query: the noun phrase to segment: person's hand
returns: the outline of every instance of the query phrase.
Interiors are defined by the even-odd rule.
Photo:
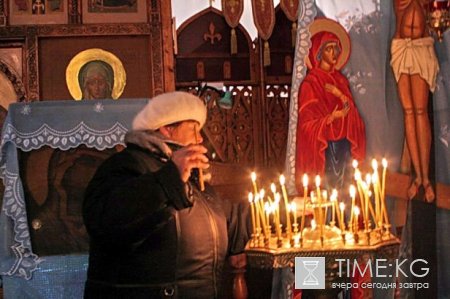
[[[325,86],[324,85],[326,91],[331,93],[335,96],[339,98],[344,103],[348,101],[348,99],[341,90],[334,85],[332,84],[326,83]]]
[[[209,165],[209,161],[205,154],[206,154],[207,150],[204,146],[200,145],[190,145],[177,150],[172,153],[172,160],[179,170],[181,179],[183,182],[187,182],[190,176],[192,168],[208,169]]]
[[[338,108],[337,104],[333,111],[328,117],[327,122],[327,124],[331,124],[335,119],[344,118],[348,113],[350,109],[350,107],[345,105],[343,109],[338,109]]]

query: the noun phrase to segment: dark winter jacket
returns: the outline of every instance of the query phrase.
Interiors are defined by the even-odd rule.
[[[182,182],[177,168],[174,163],[133,144],[129,144],[125,150],[112,156],[100,166],[86,190],[83,208],[84,221],[90,237],[90,250],[88,274],[84,298],[215,298],[219,292],[223,265],[227,255],[239,253],[243,251],[247,238],[245,223],[245,213],[241,205],[228,205],[215,196],[209,185],[202,193],[198,188],[194,178],[187,183]]]

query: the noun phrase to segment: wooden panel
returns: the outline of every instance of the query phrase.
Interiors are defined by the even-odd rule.
[[[238,48],[238,54],[234,55],[230,55],[230,36],[231,28],[227,25],[225,20],[220,11],[213,8],[208,8],[186,21],[177,31],[178,47],[178,54],[176,58],[176,77],[177,83],[197,81],[228,81],[251,80],[253,77],[251,71],[252,56],[250,52],[251,42],[248,35],[240,25],[236,29],[236,33]],[[202,63],[204,67],[204,76],[198,74],[197,67],[197,63]],[[225,75],[227,71],[228,67],[230,76]],[[225,68],[224,64],[230,65]]]
[[[278,6],[276,10],[276,23],[274,29],[274,34],[270,37],[269,42],[271,53],[271,66],[265,67],[266,79],[269,84],[274,84],[284,82],[288,79],[289,85],[292,78],[292,71],[294,60],[294,48],[292,45],[292,22],[288,20],[283,11]]]

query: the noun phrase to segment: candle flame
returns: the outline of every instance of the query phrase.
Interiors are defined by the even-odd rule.
[[[341,202],[339,205],[340,210],[343,211],[345,210],[345,203]]]
[[[378,163],[376,159],[372,159],[372,160],[371,164],[373,169],[376,171],[378,168]]]
[[[261,199],[260,198],[259,194],[256,194],[254,198],[254,201],[257,202]]]
[[[382,164],[383,168],[387,168],[388,163],[386,159],[384,157],[382,160]]]
[[[280,197],[281,197],[279,193],[276,193],[275,196],[275,202],[277,205],[280,201]]]
[[[368,186],[370,186],[371,182],[372,182],[372,178],[370,174],[366,174],[366,178],[365,179]]]
[[[360,212],[360,210],[358,206],[355,206],[354,209],[354,214],[357,216],[359,216]]]
[[[358,161],[357,160],[353,160],[352,163],[353,168],[355,168],[355,170],[358,166]]]
[[[322,193],[322,198],[326,201],[328,198],[328,194],[327,190],[323,190]]]
[[[265,202],[264,206],[264,210],[265,208],[266,213],[270,214],[271,210],[270,206],[268,202]]]
[[[265,195],[265,190],[263,189],[261,189],[259,193],[260,198],[263,199]]]
[[[252,203],[253,201],[253,193],[251,192],[249,192],[248,197],[249,202]]]
[[[302,180],[304,189],[305,188],[308,186],[308,178],[307,174],[304,174]]]
[[[285,183],[285,176],[284,175],[280,175],[279,179],[280,185],[284,185]]]
[[[256,180],[256,173],[254,172],[251,173],[251,178],[252,182],[255,182]]]
[[[361,176],[361,172],[357,169],[356,168],[355,173],[354,177],[355,175],[355,180],[358,181],[360,181],[362,177]]]
[[[330,197],[330,201],[333,202],[335,202],[337,199],[337,190],[335,189],[334,188]]]
[[[350,185],[349,189],[350,195],[353,199],[356,195],[356,189],[354,185]]]
[[[291,210],[292,211],[296,211],[296,204],[297,203],[293,202],[290,204]]]
[[[274,183],[273,184],[272,182],[270,187],[272,192],[275,193],[276,193],[276,187]]]
[[[315,178],[315,183],[316,187],[320,187],[321,179],[319,175],[316,175]]]
[[[374,172],[372,175],[372,181],[374,182],[378,181],[379,177],[377,172]]]
[[[362,186],[363,190],[368,190],[368,186],[366,182],[362,181],[361,184],[361,188]]]

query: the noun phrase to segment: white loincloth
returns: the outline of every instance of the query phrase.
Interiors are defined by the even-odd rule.
[[[418,74],[427,82],[431,91],[434,92],[436,84],[436,79],[439,68],[438,61],[436,57],[433,45],[434,41],[432,37],[423,37],[425,38],[413,39],[407,38],[403,39],[399,38],[393,38],[391,45],[391,61],[390,63],[394,73],[397,83],[402,73],[411,75]]]

